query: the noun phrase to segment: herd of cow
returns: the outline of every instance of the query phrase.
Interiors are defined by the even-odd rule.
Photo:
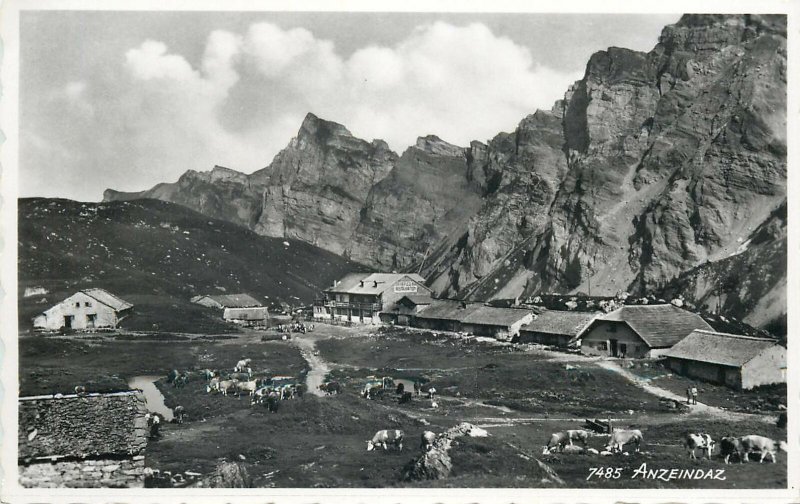
[[[643,443],[643,433],[637,429],[632,430],[618,429],[609,434],[609,440],[603,451],[587,447],[589,437],[598,435],[585,430],[570,430],[553,433],[544,449],[542,454],[549,454],[554,452],[567,453],[589,453],[603,455],[610,455],[623,452],[623,448],[627,445],[632,445],[637,453]],[[785,441],[778,441],[759,435],[747,435],[740,437],[724,437],[719,441],[720,455],[727,465],[732,457],[736,457],[740,463],[749,462],[749,454],[754,453],[760,453],[760,458],[759,462],[763,462],[768,455],[775,464],[777,450],[788,451]],[[688,450],[690,458],[697,459],[696,451],[701,450],[710,460],[717,444],[708,434],[700,433],[687,433],[682,445]],[[577,446],[573,442],[580,442],[583,447]]]

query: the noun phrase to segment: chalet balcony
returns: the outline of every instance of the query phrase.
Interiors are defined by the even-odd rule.
[[[320,300],[317,304],[329,308],[349,309],[354,311],[377,312],[382,310],[382,303],[367,303],[345,302],[326,300]]]

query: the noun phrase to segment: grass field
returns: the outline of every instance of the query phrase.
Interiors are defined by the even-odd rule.
[[[207,395],[204,380],[192,379],[184,388],[174,388],[163,379],[158,382],[168,406],[184,405],[188,414],[185,424],[165,424],[161,438],[151,441],[146,451],[146,466],[167,470],[207,473],[222,459],[242,462],[259,487],[538,487],[544,485],[537,459],[553,468],[568,487],[769,488],[786,486],[786,455],[780,452],[777,464],[724,465],[720,459],[690,461],[680,443],[686,432],[706,431],[716,439],[724,435],[761,434],[784,440],[786,433],[756,415],[733,417],[679,414],[661,410],[657,399],[616,374],[596,366],[596,361],[577,356],[536,351],[521,351],[512,347],[419,332],[367,329],[346,329],[318,324],[314,333],[298,335],[291,341],[260,341],[260,334],[252,332],[236,335],[151,338],[141,341],[109,335],[65,338],[30,336],[20,338],[20,379],[22,395],[71,391],[79,383],[92,390],[111,390],[124,386],[126,378],[139,375],[165,376],[172,369],[232,368],[239,358],[250,357],[256,373],[286,374],[302,380],[310,368],[299,339],[314,340],[317,358],[327,363],[331,374],[346,386],[343,394],[322,398],[306,393],[302,399],[282,401],[278,413],[270,413],[262,406],[249,406],[249,399]],[[588,455],[542,455],[542,448],[552,432],[581,426],[585,417],[614,417],[614,426],[641,428],[645,439],[642,453],[607,457]],[[425,429],[440,432],[465,420],[485,427],[491,435],[486,438],[461,438],[451,450],[453,469],[450,477],[439,481],[402,481],[402,468],[420,453],[418,438]],[[438,390],[439,408],[432,408],[430,401],[421,397],[402,405],[391,395],[382,400],[365,400],[357,393],[369,374],[421,379]],[[630,477],[643,462],[651,468],[723,468],[726,480],[656,480]],[[403,452],[367,452],[365,443],[378,429],[403,429],[408,440]],[[592,467],[620,467],[622,476],[617,479],[588,478]],[[601,450],[607,437],[590,437],[590,446]]]

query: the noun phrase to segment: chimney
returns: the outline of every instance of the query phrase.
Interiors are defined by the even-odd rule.
[[[364,282],[362,279],[360,282],[360,287],[364,287]]]
[[[462,309],[466,309],[467,305],[468,304],[464,301],[461,301],[461,307]]]
[[[377,288],[378,284],[378,282],[376,281],[374,281],[374,288]]]

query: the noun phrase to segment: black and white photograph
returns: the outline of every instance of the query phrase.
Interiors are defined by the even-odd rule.
[[[793,339],[796,245],[790,231],[788,160],[797,140],[790,46],[796,43],[796,3],[688,5],[608,12],[566,1],[563,12],[541,12],[519,3],[474,3],[460,12],[451,4],[352,4],[251,4],[246,8],[206,2],[200,11],[183,2],[168,10],[120,4],[19,1],[4,12],[3,119],[3,501],[40,502],[49,495],[134,501],[164,495],[284,497],[383,496],[402,501],[458,496],[466,502],[527,502],[561,494],[560,502],[586,499],[588,489],[611,501],[651,498],[798,499],[797,344]]]

